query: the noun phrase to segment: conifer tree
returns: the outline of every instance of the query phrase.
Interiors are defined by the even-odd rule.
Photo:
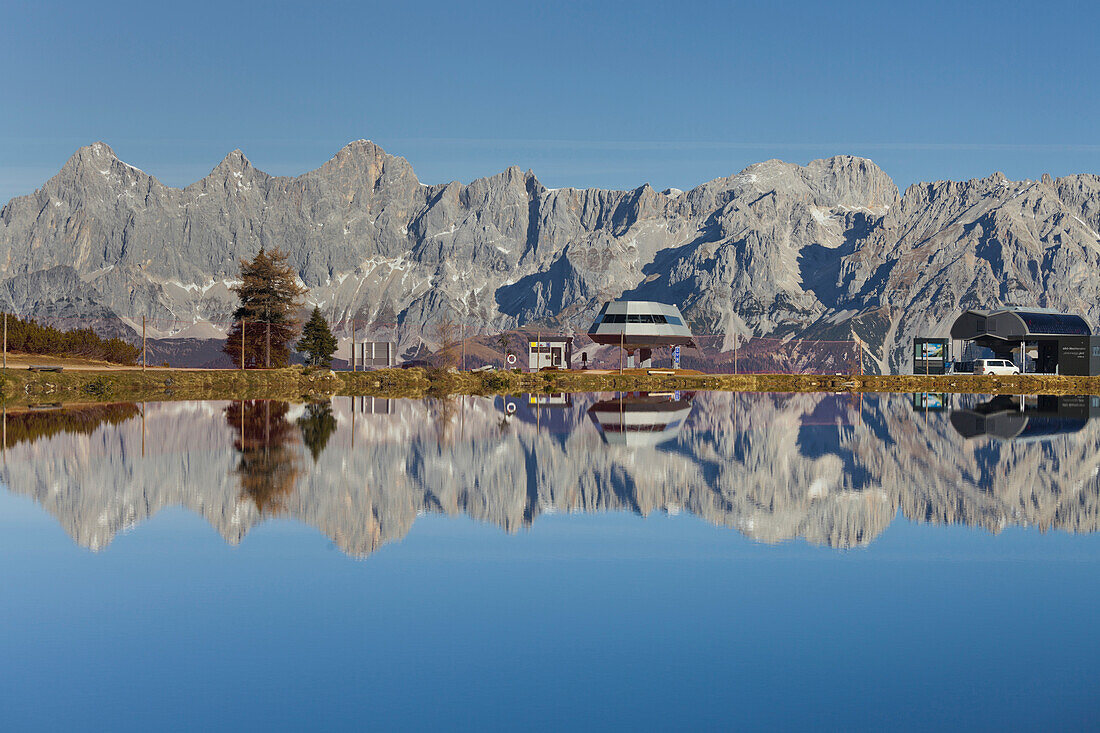
[[[321,313],[318,307],[314,307],[310,318],[303,328],[302,337],[296,347],[299,352],[308,354],[307,362],[310,366],[327,368],[331,366],[332,357],[337,348],[337,340],[333,335],[328,323]]]
[[[306,407],[306,411],[297,421],[304,443],[308,448],[315,464],[323,452],[330,438],[335,432],[337,428],[337,423],[332,411],[331,400],[321,402],[312,402]]]
[[[297,334],[298,323],[294,314],[300,306],[298,298],[307,291],[297,283],[294,270],[287,263],[287,255],[277,250],[268,252],[263,247],[252,261],[240,260],[241,283],[232,288],[240,300],[240,305],[234,313],[234,325],[228,336],[224,350],[239,368],[243,359],[245,367],[284,367],[289,363],[290,347]],[[242,326],[244,330],[243,355],[242,350]]]

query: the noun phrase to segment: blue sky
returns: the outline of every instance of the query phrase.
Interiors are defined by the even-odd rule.
[[[427,0],[417,3],[147,3],[4,2],[0,38],[4,108],[0,118],[0,201],[35,190],[81,145],[103,139],[124,159],[172,185],[185,185],[208,173],[227,152],[239,146],[260,169],[294,175],[318,166],[347,141],[366,137],[410,161],[424,182],[471,180],[512,164],[533,169],[548,186],[689,187],[773,156],[798,163],[841,152],[871,157],[903,187],[920,180],[980,177],[999,169],[1014,179],[1100,170],[1100,101],[1095,78],[1100,59],[1095,37],[1100,11],[1088,3],[713,3],[707,2],[455,3]]]

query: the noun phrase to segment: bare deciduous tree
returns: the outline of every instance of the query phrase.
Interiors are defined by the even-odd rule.
[[[443,369],[457,368],[458,361],[460,326],[449,313],[444,313],[434,324],[432,335],[439,344],[439,349],[433,356],[433,360],[436,365]]]

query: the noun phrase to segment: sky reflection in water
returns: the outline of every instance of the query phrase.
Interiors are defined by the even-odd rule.
[[[275,403],[163,403],[88,409],[7,414],[0,526],[4,677],[0,703],[13,727],[141,728],[358,726],[499,728],[745,726],[1017,728],[1091,725],[1097,711],[1100,479],[1100,420],[1088,419],[1098,405],[1088,398],[992,400],[982,397],[683,394],[520,398],[468,398],[445,402],[357,400],[310,406]]]

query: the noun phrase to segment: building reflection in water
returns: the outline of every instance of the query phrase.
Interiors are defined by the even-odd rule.
[[[919,522],[974,525],[995,532],[1012,525],[1090,533],[1100,528],[1100,420],[1100,399],[1079,397],[1000,397],[932,395],[762,394],[672,392],[533,395],[426,400],[368,401],[343,397],[303,405],[268,401],[150,403],[144,412],[134,404],[6,411],[3,481],[13,493],[29,496],[57,518],[77,543],[97,549],[165,507],[182,506],[207,518],[229,542],[240,542],[251,528],[276,513],[314,526],[349,554],[361,556],[403,538],[422,513],[462,515],[516,532],[550,513],[625,511],[641,514],[684,511],[757,540],[775,542],[795,538],[839,548],[869,543],[900,516]]]
[[[504,412],[501,428],[507,428],[513,421],[532,426],[541,433],[564,435],[571,433],[577,427],[577,418],[573,409],[575,404],[575,395],[568,393],[550,393],[546,394],[533,394],[511,395],[493,400],[496,407]]]
[[[598,401],[589,408],[588,415],[598,427],[605,443],[629,447],[655,446],[673,439],[677,436],[691,412],[691,402],[694,392],[630,392],[618,394],[613,398]]]
[[[1024,442],[1049,440],[1058,436],[1077,433],[1084,429],[1091,418],[1100,415],[1100,397],[1073,395],[1030,395],[1020,396],[999,395],[965,408],[952,410],[950,416],[951,425],[965,438],[989,437],[1004,441]]]

